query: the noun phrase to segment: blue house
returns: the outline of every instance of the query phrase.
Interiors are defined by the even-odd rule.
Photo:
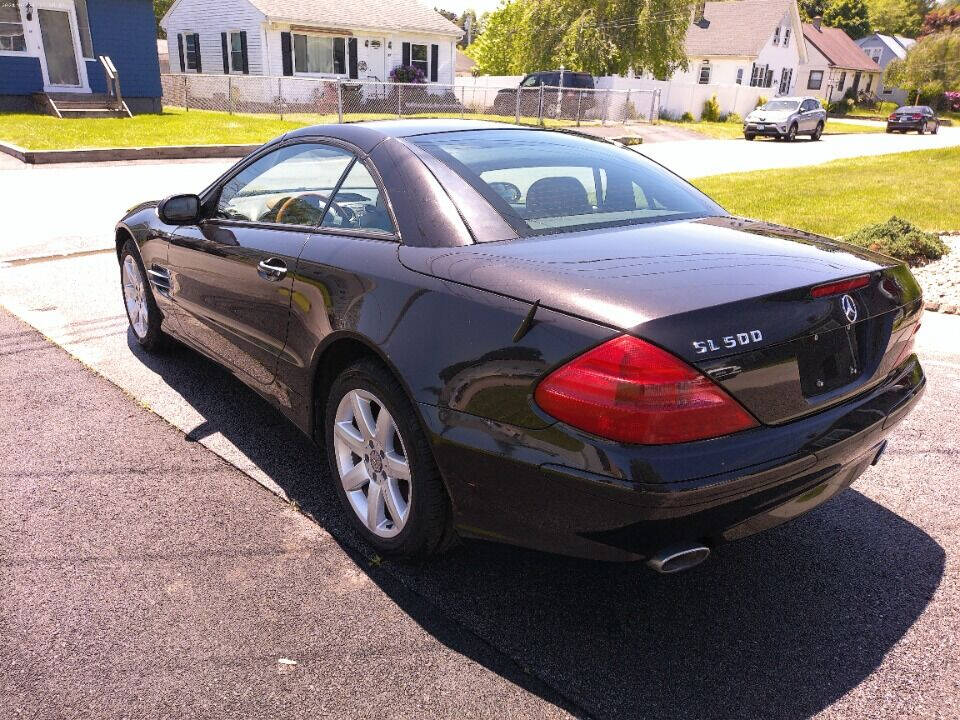
[[[72,108],[75,113],[95,112],[99,102],[110,108],[108,94],[113,88],[109,67],[115,68],[124,100],[132,113],[160,112],[162,93],[156,43],[156,23],[151,0],[0,0],[0,110],[50,110],[57,107]]]

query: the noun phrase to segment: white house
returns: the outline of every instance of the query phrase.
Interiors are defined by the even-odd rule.
[[[771,89],[771,95],[791,95],[796,85],[798,67],[807,60],[801,28],[801,21],[795,0],[741,0],[734,2],[699,2],[685,38],[685,49],[689,63],[687,71],[679,71],[671,79],[676,82],[706,85],[744,85]]]
[[[895,59],[905,59],[908,50],[916,44],[916,40],[897,35],[887,35],[875,33],[855,41],[865,54],[885,70],[888,64]],[[899,88],[887,87],[881,80],[878,94],[882,100],[892,101],[900,105],[908,102],[907,92]]]
[[[808,93],[820,95],[829,101],[838,99],[846,93],[876,95],[880,88],[882,70],[842,29],[823,26],[818,17],[812,23],[803,25],[803,34],[809,52],[809,63],[805,70],[805,81]]]
[[[438,13],[414,0],[176,0],[159,23],[167,31],[171,71],[179,73],[227,74],[351,79],[361,81],[386,81],[392,69],[402,64],[420,68],[429,83],[453,84],[455,69],[455,45],[463,31]]]

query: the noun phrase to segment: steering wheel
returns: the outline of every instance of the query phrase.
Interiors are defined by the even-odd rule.
[[[282,223],[285,215],[295,204],[308,198],[316,198],[322,207],[328,200],[327,196],[317,193],[310,192],[295,196],[292,196],[283,201],[275,216],[275,222]],[[349,220],[353,218],[355,214],[349,208],[345,208],[334,201],[330,201],[330,206],[334,208],[339,215]]]

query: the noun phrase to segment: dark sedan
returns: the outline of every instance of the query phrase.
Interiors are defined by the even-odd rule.
[[[933,109],[927,106],[902,106],[887,117],[886,133],[898,132],[905,133],[909,131],[915,131],[922,135],[927,131],[934,135],[938,132],[940,123]]]
[[[922,310],[921,291],[906,266],[883,255],[797,231],[731,216],[696,189],[631,149],[573,134],[487,123],[437,120],[321,126],[290,132],[244,159],[198,195],[179,195],[133,208],[116,227],[117,255],[132,335],[147,351],[159,350],[171,336],[222,364],[324,447],[344,512],[378,553],[407,558],[428,557],[463,535],[601,559],[644,559],[664,573],[699,563],[715,544],[749,535],[801,515],[844,489],[880,457],[890,430],[918,401],[926,382],[912,347]]]

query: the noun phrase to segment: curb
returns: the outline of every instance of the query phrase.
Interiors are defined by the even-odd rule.
[[[177,146],[136,147],[128,148],[96,148],[65,150],[29,150],[10,143],[0,142],[0,152],[11,156],[27,164],[43,164],[140,160],[194,159],[217,158],[242,158],[261,146],[260,144]]]

